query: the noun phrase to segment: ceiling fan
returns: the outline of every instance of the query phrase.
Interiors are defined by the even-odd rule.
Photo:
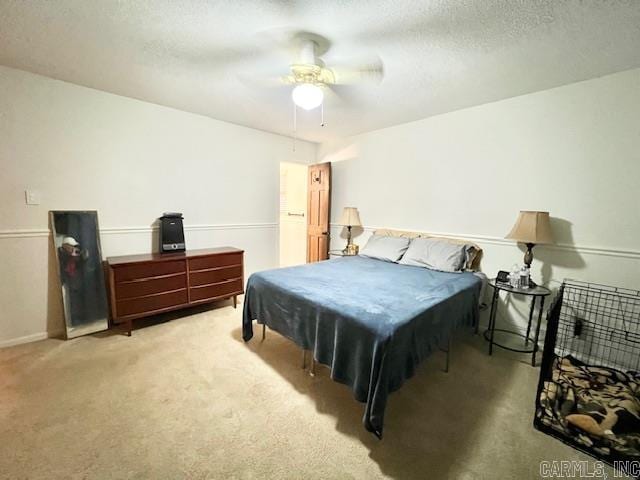
[[[384,72],[383,63],[379,57],[354,65],[345,66],[337,65],[327,66],[321,57],[329,51],[331,44],[329,40],[322,36],[314,33],[302,31],[289,32],[278,43],[286,47],[287,51],[294,54],[295,58],[289,66],[290,73],[278,77],[268,84],[293,87],[291,94],[295,105],[306,110],[312,110],[322,105],[324,100],[325,92],[335,93],[334,86],[339,85],[350,85],[365,82],[374,82],[378,83],[383,80]]]

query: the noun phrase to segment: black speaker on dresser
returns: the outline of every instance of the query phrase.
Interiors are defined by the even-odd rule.
[[[160,253],[168,253],[172,252],[185,251],[185,244],[182,213],[166,212],[159,218],[160,224],[160,232],[159,236],[160,242]]]

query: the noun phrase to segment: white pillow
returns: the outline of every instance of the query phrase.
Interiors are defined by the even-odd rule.
[[[406,252],[399,263],[402,264],[423,267],[446,272],[458,272],[464,270],[467,257],[467,251],[468,245],[453,243],[433,238],[415,238],[411,242]]]
[[[367,243],[360,252],[361,256],[392,262],[397,262],[407,250],[409,246],[410,238],[399,237],[372,235],[369,239]]]

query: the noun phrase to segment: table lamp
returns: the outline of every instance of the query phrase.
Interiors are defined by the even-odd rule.
[[[549,212],[535,211],[520,211],[519,215],[512,229],[505,238],[514,240],[525,244],[527,249],[523,259],[525,264],[529,269],[533,260],[533,247],[537,244],[549,244],[553,243],[553,238],[549,216]]]
[[[357,254],[359,246],[352,244],[351,228],[354,226],[362,226],[357,208],[353,207],[344,207],[342,214],[341,220],[340,224],[347,227],[348,233],[347,245],[345,249],[345,252],[351,255]]]

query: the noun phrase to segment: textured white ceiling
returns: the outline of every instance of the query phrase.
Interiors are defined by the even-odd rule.
[[[295,1],[127,0],[1,0],[0,5],[0,64],[107,91],[285,135],[292,134],[292,107],[289,88],[272,89],[251,78],[287,72],[290,59],[274,45],[272,32],[286,27],[316,32],[330,39],[333,46],[323,58],[329,63],[379,55],[385,64],[385,79],[378,85],[340,87],[337,97],[326,101],[326,127],[319,127],[319,111],[299,114],[299,137],[320,142],[463,108],[640,66],[640,0],[351,0]]]

